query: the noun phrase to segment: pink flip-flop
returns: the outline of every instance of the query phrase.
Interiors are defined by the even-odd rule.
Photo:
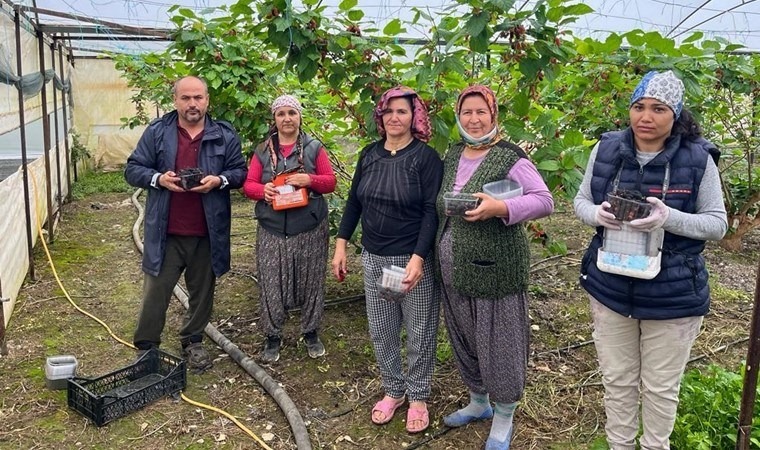
[[[407,432],[412,433],[419,433],[424,431],[428,428],[429,424],[429,415],[426,403],[421,407],[412,407],[411,405],[407,412],[406,424],[406,428]],[[411,423],[422,421],[422,426],[418,427],[413,427]]]
[[[400,399],[396,399],[389,397],[385,397],[376,403],[372,410],[371,417],[372,422],[378,425],[384,425],[391,421],[397,409],[404,404],[404,396]],[[382,412],[385,418],[383,421],[375,420],[374,415],[375,412]]]

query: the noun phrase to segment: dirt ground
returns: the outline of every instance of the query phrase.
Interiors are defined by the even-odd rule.
[[[253,449],[261,447],[225,417],[179,400],[163,399],[100,428],[67,407],[66,392],[46,390],[44,368],[46,356],[72,354],[79,360],[79,376],[97,377],[131,364],[135,352],[114,340],[104,328],[72,307],[57,284],[41,245],[37,245],[35,256],[35,280],[28,279],[21,292],[7,334],[9,354],[0,358],[0,424],[0,448],[170,449],[181,448]],[[328,281],[322,336],[329,353],[323,358],[310,360],[298,335],[298,312],[292,314],[286,328],[281,360],[265,369],[282,385],[306,420],[313,448],[334,449],[481,449],[491,424],[482,423],[451,431],[442,425],[442,417],[468,400],[453,362],[443,326],[439,333],[438,359],[430,404],[431,426],[423,435],[409,435],[404,428],[405,407],[387,426],[373,426],[368,417],[372,405],[381,395],[380,380],[368,334],[363,301],[350,300],[363,291],[359,264],[356,260],[344,284]],[[603,449],[604,417],[600,381],[593,348],[587,298],[577,284],[578,265],[591,231],[575,219],[569,206],[559,205],[557,213],[540,223],[552,239],[566,241],[568,255],[549,258],[539,244],[534,245],[531,293],[532,345],[528,387],[516,417],[514,449]],[[97,194],[66,205],[51,250],[55,271],[76,304],[105,321],[116,335],[130,342],[141,297],[140,256],[130,236],[137,214],[127,194]],[[728,253],[711,243],[706,253],[712,278],[713,306],[694,349],[692,368],[714,363],[736,370],[745,356],[760,238],[751,234],[741,255]],[[228,411],[274,449],[295,449],[295,442],[283,413],[260,386],[219,349],[206,341],[216,359],[214,368],[202,375],[188,374],[187,397]],[[233,195],[233,270],[218,281],[213,323],[249,356],[257,358],[263,338],[257,326],[258,300],[253,253],[255,238],[251,204],[238,194]],[[163,350],[179,354],[177,332],[184,309],[173,300],[165,329]]]

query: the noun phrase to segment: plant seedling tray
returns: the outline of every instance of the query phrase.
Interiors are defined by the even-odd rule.
[[[182,359],[155,348],[148,351],[131,365],[97,378],[85,378],[77,377],[69,379],[67,387],[68,406],[91,420],[99,427],[105,424],[139,409],[165,396],[175,394],[186,387],[186,362]]]

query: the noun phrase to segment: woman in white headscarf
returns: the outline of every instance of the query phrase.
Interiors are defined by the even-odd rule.
[[[652,72],[645,75],[633,93],[629,106],[630,127],[622,131],[605,133],[592,152],[582,184],[574,202],[576,214],[585,224],[596,227],[596,232],[582,261],[580,283],[589,294],[594,325],[593,335],[605,389],[606,431],[608,444],[612,450],[633,450],[639,428],[639,409],[643,425],[639,446],[648,450],[668,449],[676,414],[680,382],[690,351],[710,302],[708,275],[702,255],[706,240],[720,240],[728,228],[717,164],[720,153],[714,145],[701,137],[701,131],[689,112],[683,109],[683,83],[670,71]],[[606,229],[608,233],[644,237],[664,233],[659,270],[647,274],[648,279],[612,271],[599,261]],[[652,209],[645,218],[617,220],[605,195],[615,191],[638,191]]]
[[[260,301],[260,323],[266,339],[260,359],[267,363],[276,362],[280,358],[281,334],[288,310],[296,307],[301,308],[301,331],[309,357],[316,358],[325,355],[325,348],[318,335],[318,331],[324,310],[324,287],[329,236],[327,219],[328,209],[323,195],[335,191],[336,178],[323,143],[301,131],[302,106],[294,96],[284,95],[277,98],[271,106],[274,124],[265,142],[256,149],[243,190],[246,196],[256,201],[255,212],[257,221],[256,256]],[[293,202],[284,201],[286,197]]]

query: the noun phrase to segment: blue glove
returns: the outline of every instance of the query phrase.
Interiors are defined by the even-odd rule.
[[[616,230],[621,230],[621,221],[617,220],[612,212],[608,211],[611,206],[609,202],[605,201],[597,207],[595,214],[595,219],[599,227],[600,226]]]
[[[669,216],[669,207],[656,197],[646,197],[647,202],[651,204],[652,208],[649,216],[641,219],[637,219],[629,222],[630,227],[638,231],[651,232],[660,228],[663,226]]]

